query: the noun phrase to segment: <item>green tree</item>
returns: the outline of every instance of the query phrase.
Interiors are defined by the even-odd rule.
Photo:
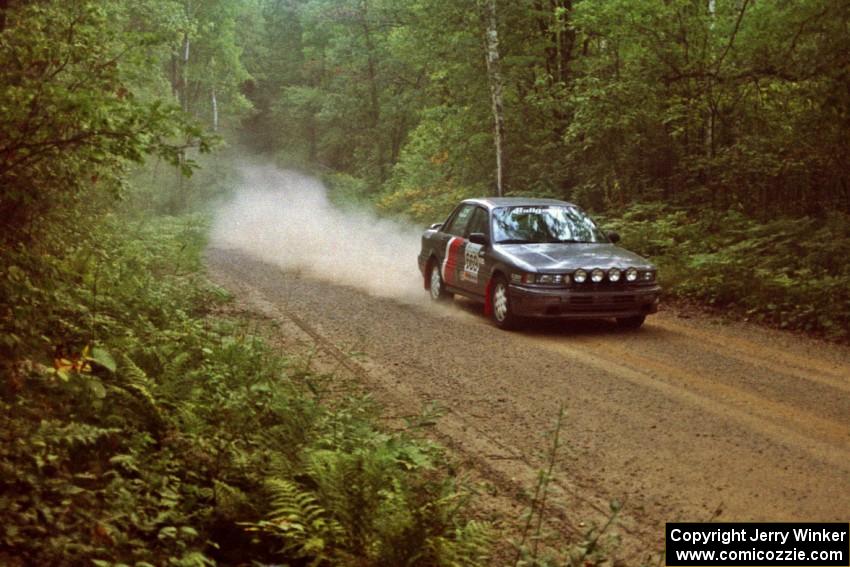
[[[114,196],[121,187],[121,179],[129,162],[141,162],[146,155],[156,155],[176,165],[185,146],[206,148],[207,140],[176,106],[140,93],[135,81],[150,72],[149,49],[163,40],[161,32],[138,25],[137,12],[122,2],[65,1],[45,0],[34,2],[11,2],[3,8],[3,28],[0,37],[0,212],[4,220],[1,238],[7,247],[44,237],[46,227],[79,223],[96,214],[97,198]],[[183,163],[184,171],[191,169],[191,163]]]

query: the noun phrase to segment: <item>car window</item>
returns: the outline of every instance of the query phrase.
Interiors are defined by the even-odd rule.
[[[460,210],[466,206],[461,204],[455,207],[444,222],[441,224],[440,231],[447,232],[448,227],[450,227],[457,216]]]
[[[444,229],[446,233],[456,236],[463,236],[469,220],[476,206],[469,204],[463,205],[456,215],[452,218]]]
[[[548,205],[546,206],[523,206],[499,208],[494,211],[494,242],[499,243],[540,243],[563,242],[585,242],[590,243],[609,242],[591,219],[576,207]]]
[[[482,233],[486,236],[489,236],[489,229],[488,224],[489,216],[486,210],[480,207],[476,207],[468,224],[468,227],[466,233],[467,236],[473,233]]]

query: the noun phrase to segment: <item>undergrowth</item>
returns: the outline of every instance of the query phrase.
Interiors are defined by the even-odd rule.
[[[761,223],[734,211],[723,212],[678,210],[662,204],[634,205],[623,214],[606,222],[606,227],[616,228],[623,236],[623,245],[652,259],[660,267],[660,280],[667,294],[672,297],[697,301],[737,316],[783,328],[813,332],[838,340],[850,340],[850,217],[836,212],[824,218],[783,218]]]
[[[345,394],[328,403],[303,378],[303,369],[259,339],[248,322],[213,314],[228,296],[200,273],[205,224],[202,217],[165,218],[132,224],[110,216],[87,228],[77,241],[58,243],[53,253],[33,254],[31,249],[7,251],[0,281],[0,322],[3,326],[0,395],[0,563],[7,565],[196,565],[227,564],[354,565],[485,565],[492,532],[486,524],[463,519],[465,495],[444,472],[445,456],[440,448],[407,431],[389,434],[372,425],[377,409],[368,398]]]

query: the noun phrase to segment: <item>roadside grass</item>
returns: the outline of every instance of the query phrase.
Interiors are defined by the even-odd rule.
[[[512,543],[514,550],[512,565],[516,567],[581,567],[611,565],[618,564],[612,559],[620,544],[620,538],[615,528],[622,505],[616,501],[611,502],[609,515],[603,524],[590,523],[579,536],[568,542],[564,542],[560,533],[550,531],[548,515],[554,506],[551,500],[552,486],[556,478],[555,472],[564,443],[563,439],[566,415],[562,405],[559,410],[553,428],[548,432],[549,444],[543,457],[544,466],[537,471],[536,481],[530,496],[528,508],[521,518],[521,528],[516,539]]]

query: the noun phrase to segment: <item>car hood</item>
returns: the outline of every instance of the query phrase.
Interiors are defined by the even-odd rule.
[[[655,268],[649,261],[634,253],[610,243],[542,243],[540,244],[498,244],[494,247],[505,260],[523,269],[546,271],[568,271],[580,268],[590,269],[595,268],[623,268],[634,267],[640,269]]]

